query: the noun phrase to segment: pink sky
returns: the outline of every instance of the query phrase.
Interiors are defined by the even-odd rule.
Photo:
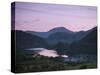
[[[16,3],[15,9],[16,7],[15,13],[16,11],[15,16],[15,28],[16,30],[33,31],[44,32],[48,31],[53,28],[56,27],[64,27],[72,31],[80,31],[84,30],[85,31],[90,29],[96,26],[97,26],[97,7],[91,6],[83,6],[69,5],[53,4],[33,3],[17,2]]]

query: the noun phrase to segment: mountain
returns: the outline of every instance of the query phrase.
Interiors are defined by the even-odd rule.
[[[26,33],[27,33],[38,36],[42,38],[47,38],[50,34],[47,32],[40,32],[30,31],[26,31]]]
[[[72,34],[65,32],[57,32],[55,33],[50,35],[47,39],[48,43],[52,44],[56,44],[60,42],[67,43],[65,42],[69,43],[72,43],[74,39],[73,38],[74,34]]]
[[[97,53],[97,27],[94,28],[89,30],[84,32],[85,31],[82,31],[78,32],[73,35],[70,35],[69,33],[69,35],[65,33],[61,33],[60,35],[60,33],[56,33],[55,35],[52,34],[50,39],[51,39],[50,41],[51,41],[53,40],[51,38],[56,39],[54,40],[52,41],[55,41],[56,40],[57,42],[57,40],[60,41],[55,44],[53,46],[52,44],[50,48],[55,50],[58,51],[59,54],[64,54],[65,53],[66,54],[73,55],[77,54],[75,55],[80,54],[91,54],[96,55]],[[71,43],[69,43],[67,42],[71,40],[72,40],[73,38],[73,42]],[[66,40],[64,41],[62,42],[60,39],[62,39],[61,38]],[[67,39],[68,41],[66,42],[65,42]]]
[[[11,33],[14,34],[15,34],[15,40],[14,38],[15,42],[15,46],[16,50],[15,48],[16,58],[16,63],[18,63],[22,61],[25,61],[26,58],[31,56],[31,55],[27,54],[31,52],[31,54],[35,54],[34,53],[33,51],[26,51],[26,49],[31,48],[36,48],[41,47],[45,48],[47,45],[47,44],[44,39],[35,35],[30,34],[22,31],[16,30],[12,30]]]
[[[85,44],[83,43],[92,44],[96,44],[97,42],[97,27],[96,27],[94,28],[93,29],[88,31],[90,33],[88,35],[79,41],[79,43]]]
[[[58,28],[54,28],[49,31],[49,33],[54,34],[52,33],[60,32],[64,32],[68,33],[73,34],[73,32],[63,27],[56,27]]]
[[[56,27],[58,28],[54,28],[50,30],[47,32],[40,32],[30,31],[26,31],[26,33],[27,33],[41,37],[45,39],[46,39],[46,41],[50,44],[57,44],[58,42],[71,43],[75,41],[77,41],[84,37],[86,34],[84,31],[76,32],[71,31],[63,27]]]
[[[63,27],[58,27],[56,28],[49,30],[51,31],[46,32],[42,32],[30,31],[25,31],[28,33],[39,36],[39,37],[46,38],[52,34],[58,32],[66,32],[72,34],[73,32]]]
[[[30,34],[22,31],[16,30],[17,31],[12,31],[12,33],[15,33],[16,39],[15,37],[16,43],[16,48],[21,49],[31,48],[38,47],[43,47],[47,45],[47,44],[44,39],[35,35]]]
[[[77,42],[75,42],[70,45],[70,53],[75,53],[73,54],[78,53],[82,53],[87,54],[85,53],[90,54],[97,54],[97,27],[96,27],[92,29],[88,31],[87,30],[88,34],[86,36]]]
[[[55,28],[51,30],[52,32],[53,33],[49,36],[48,36],[47,40],[49,44],[56,44],[60,42],[65,43],[67,43],[72,44],[70,43],[76,42],[83,38],[83,37],[87,35],[88,32],[83,31],[77,32],[73,32],[69,30],[62,27],[63,28]]]

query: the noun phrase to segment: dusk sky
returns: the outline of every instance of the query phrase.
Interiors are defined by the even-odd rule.
[[[97,7],[91,6],[82,6],[70,5],[54,4],[48,4],[38,3],[16,2],[15,11],[16,12],[15,15],[15,29],[17,30],[32,31],[45,32],[50,30],[51,29],[55,27],[64,27],[72,31],[83,31],[83,30],[85,31],[90,29],[96,26],[97,26]]]

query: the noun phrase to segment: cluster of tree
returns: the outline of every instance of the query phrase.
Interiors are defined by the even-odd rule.
[[[36,56],[31,58],[32,57],[24,59],[26,58],[24,57],[23,59],[25,60],[22,60],[18,63],[16,65],[16,72],[35,72],[46,71],[50,71],[63,70],[65,69],[65,65],[62,61],[61,63],[59,58],[61,57],[52,58],[54,57],[47,57],[39,55]]]
[[[70,63],[62,62],[62,57],[54,57],[56,58],[52,57],[47,57],[39,55],[36,56],[32,58],[24,58],[24,60],[23,61],[19,61],[21,62],[16,64],[16,69],[15,69],[17,73],[30,72],[36,72],[49,71],[53,71],[66,70],[81,69],[92,68],[96,68],[96,64],[91,64],[77,63],[72,63],[68,62]]]

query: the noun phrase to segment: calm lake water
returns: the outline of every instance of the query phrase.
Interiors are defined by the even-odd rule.
[[[30,48],[26,50],[34,50],[35,53],[36,51],[36,53],[44,56],[53,57],[59,57],[57,56],[66,57],[67,59],[68,55],[59,55],[56,50],[51,50],[44,48]]]
[[[96,55],[90,54],[81,54],[73,55],[69,56],[64,54],[63,55],[59,55],[56,50],[51,50],[44,48],[28,48],[30,49],[26,49],[31,52],[32,51],[33,51],[37,54],[38,54],[49,57],[56,57],[60,56],[63,57],[64,61],[67,62],[88,62],[86,61],[91,62],[95,62],[96,60]]]

